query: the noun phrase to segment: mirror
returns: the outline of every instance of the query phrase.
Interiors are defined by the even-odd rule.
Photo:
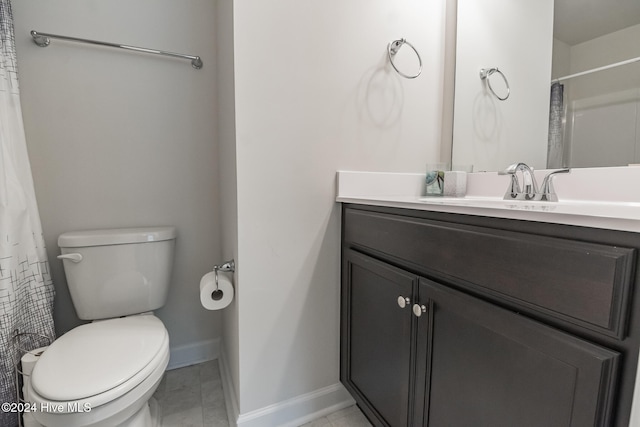
[[[457,18],[455,66],[455,88],[452,147],[452,164],[474,164],[474,171],[497,171],[514,162],[523,161],[535,168],[621,166],[640,162],[640,23],[640,0],[535,0],[457,0]],[[510,91],[509,98],[501,102],[491,89],[504,98],[506,87],[498,72],[484,80],[480,78],[480,70],[496,67],[505,75]]]

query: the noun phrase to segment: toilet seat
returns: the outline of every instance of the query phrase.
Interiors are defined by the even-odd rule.
[[[165,327],[157,317],[147,314],[100,321],[80,326],[72,330],[55,341],[43,354],[33,370],[31,378],[32,401],[76,403],[81,406],[87,404],[94,408],[112,401],[124,395],[139,385],[162,364],[167,364],[169,339]],[[63,414],[68,409],[79,407],[72,405],[63,405]]]
[[[129,421],[138,414],[146,410],[151,417],[149,402],[163,376],[169,360],[168,347],[164,357],[154,371],[141,383],[123,395],[98,407],[93,406],[93,398],[78,402],[50,402],[37,395],[30,385],[30,381],[27,382],[27,392],[29,396],[29,402],[34,404],[39,409],[33,413],[34,419],[43,426],[54,427],[111,427],[125,425],[130,426],[142,426],[149,427],[147,423],[140,424],[136,423],[130,425]],[[42,409],[45,403],[53,404],[59,408],[67,406],[78,407],[77,411],[69,411],[63,412]],[[91,404],[91,411],[86,410],[85,403]]]

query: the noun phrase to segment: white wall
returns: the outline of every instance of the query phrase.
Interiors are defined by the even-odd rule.
[[[536,1],[522,0],[458,0],[458,22],[455,91],[455,110],[453,148],[453,164],[474,164],[474,171],[494,171],[502,169],[514,162],[525,161],[532,167],[545,168],[548,135],[549,103],[552,48],[553,0]],[[479,77],[479,69],[497,67],[507,76],[511,92],[507,101],[500,101],[488,92]],[[496,91],[505,87],[497,74],[490,79]]]
[[[216,22],[217,56],[216,81],[219,89],[217,98],[218,114],[219,164],[220,181],[222,254],[225,260],[234,259],[236,263],[236,271],[234,275],[236,288],[243,271],[243,265],[238,256],[238,195],[236,159],[235,99],[234,68],[233,0],[216,0]],[[232,417],[237,411],[239,383],[239,348],[238,305],[239,297],[238,292],[230,305],[223,312],[222,340],[223,344],[220,361],[223,375],[228,374],[224,379],[226,402]]]
[[[570,164],[574,167],[619,166],[640,162],[640,92],[639,85],[640,63],[635,63],[564,81],[565,103],[567,107],[565,138]],[[637,42],[640,37],[640,25],[635,25],[564,49],[568,70],[553,76],[558,77],[604,66],[640,56],[640,47]]]
[[[172,224],[178,229],[176,262],[168,304],[157,313],[169,330],[173,352],[184,358],[210,356],[220,335],[221,314],[204,311],[198,303],[199,278],[221,260],[219,224],[216,118],[214,9],[212,2],[205,0],[178,2],[167,0],[113,0],[109,2],[21,0],[13,3],[24,119],[37,196],[56,290],[55,320],[58,332],[64,332],[79,323],[69,298],[61,263],[54,258],[59,252],[56,243],[57,236],[64,231],[96,228]],[[200,55],[204,63],[203,70],[196,70],[186,61],[54,40],[45,49],[35,46],[28,34],[32,30]]]
[[[570,65],[571,73],[575,73],[611,64],[640,56],[640,24],[638,24],[570,47]],[[639,84],[638,74],[640,70],[640,62],[573,79],[567,82],[571,87],[571,93],[572,99],[583,99],[637,88]]]
[[[571,66],[570,62],[571,50],[571,46],[555,38],[553,39],[552,60],[552,80],[564,76],[571,74]]]
[[[335,199],[335,172],[339,169],[422,172],[427,162],[439,159],[442,89],[444,0],[428,2],[417,0],[340,1],[246,0],[234,3],[235,90],[238,226],[237,320],[239,369],[238,392],[241,417],[248,424],[253,412],[338,383],[339,363],[339,293],[340,215]],[[392,71],[386,60],[387,43],[403,36],[418,49],[425,63],[422,77],[405,81]]]

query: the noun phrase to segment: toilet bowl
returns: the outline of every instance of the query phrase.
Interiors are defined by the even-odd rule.
[[[36,421],[44,426],[59,427],[110,426],[145,427],[157,424],[158,417],[152,414],[147,403],[158,386],[169,360],[169,343],[167,331],[161,321],[151,314],[146,314],[95,322],[77,327],[54,342],[42,355],[33,369],[28,387],[28,398],[37,410],[33,414]]]
[[[49,427],[154,427],[158,425],[157,405],[152,397],[161,380],[169,360],[169,337],[163,323],[151,313],[165,304],[170,280],[176,235],[175,227],[146,227],[140,228],[80,231],[61,234],[58,240],[70,294],[79,318],[93,321],[71,330],[53,342],[37,360],[25,385],[25,398],[33,406],[32,417],[41,425]]]

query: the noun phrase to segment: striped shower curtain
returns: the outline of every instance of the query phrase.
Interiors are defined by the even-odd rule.
[[[10,0],[0,0],[0,304],[0,402],[15,402],[17,398],[15,368],[23,351],[46,345],[54,336],[52,312],[54,292],[50,276],[27,151],[19,97],[13,23]],[[14,426],[18,424],[18,415],[13,412],[0,411],[0,426]]]

